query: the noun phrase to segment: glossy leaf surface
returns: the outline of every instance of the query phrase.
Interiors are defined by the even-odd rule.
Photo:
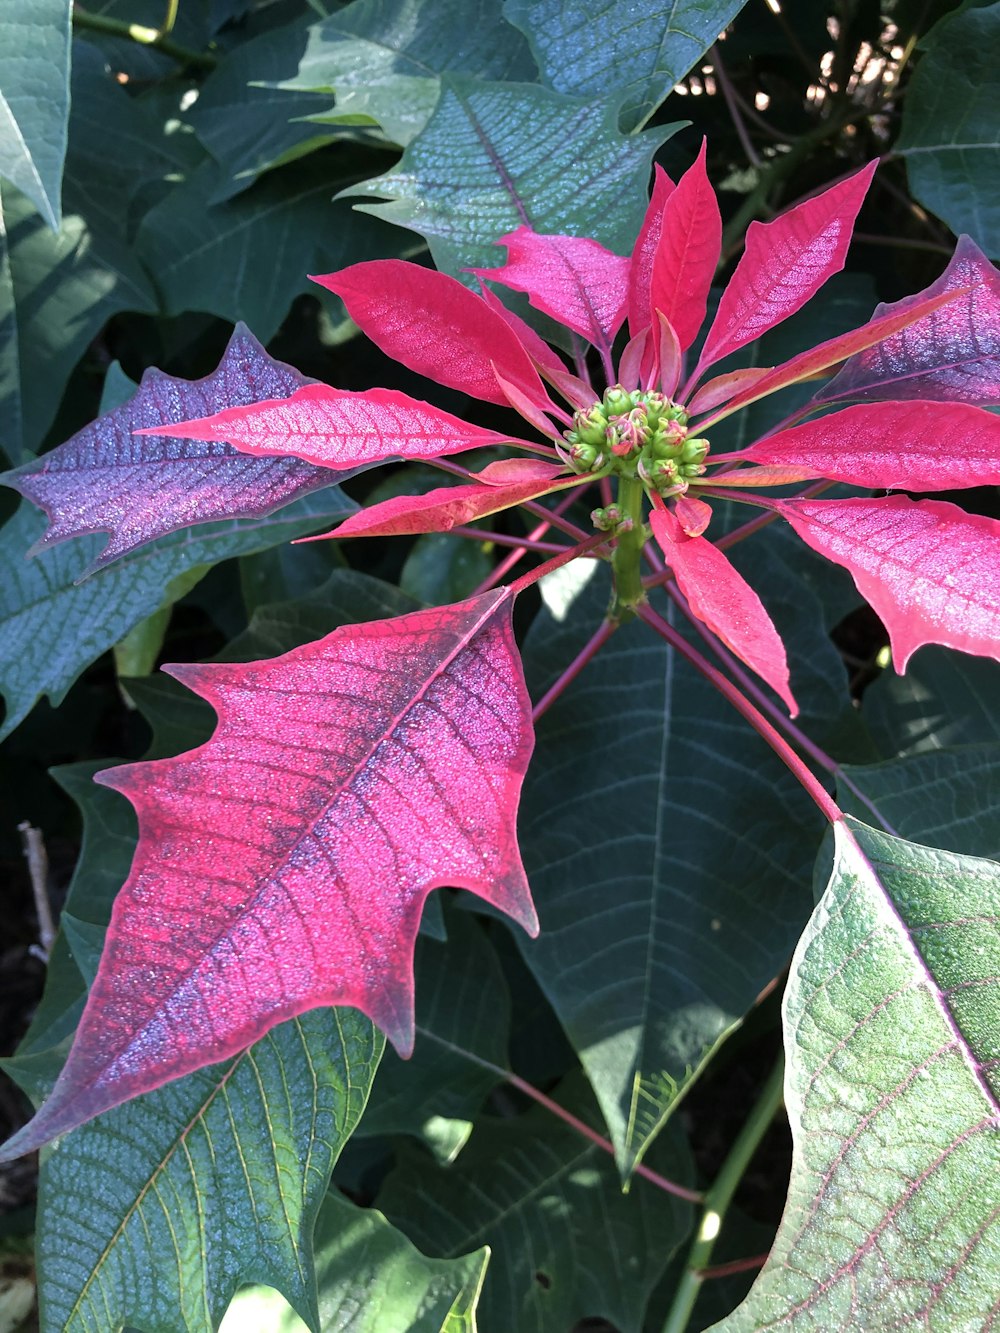
[[[38,1237],[39,1292],[45,1326],[72,1332],[129,1325],[191,1333],[216,1328],[237,1286],[254,1280],[276,1286],[305,1318],[315,1319],[316,1295],[311,1271],[312,1229],[336,1158],[360,1118],[383,1045],[382,1036],[357,1011],[323,1009],[280,1025],[235,1059],[197,1071],[81,1127],[47,1157],[41,1181],[41,1225]]]
[[[189,442],[175,435],[137,436],[135,432],[212,414],[227,406],[290,395],[305,379],[291,367],[271,359],[249,331],[240,325],[234,333],[218,369],[199,381],[185,381],[153,369],[147,371],[136,394],[126,404],[104,415],[39,460],[2,475],[2,480],[45,510],[50,519],[48,530],[32,549],[37,552],[76,535],[108,531],[112,536],[91,568],[96,569],[150,541],[189,525],[223,519],[264,517],[301,496],[337,481],[332,472],[294,458],[249,459],[226,443]]]
[[[877,164],[873,162],[856,175],[794,208],[769,223],[751,222],[747,231],[745,250],[723,294],[698,363],[703,368],[740,348],[801,308],[835,272],[842,270],[855,221]]]
[[[475,448],[506,443],[510,437],[469,424],[456,416],[395,390],[371,389],[361,392],[339,390],[323,384],[307,384],[288,397],[241,407],[226,408],[214,415],[180,422],[177,429],[199,441],[230,441],[240,453],[289,462],[290,455],[341,475],[394,459],[430,459]]]
[[[885,402],[851,407],[768,437],[752,445],[739,456],[754,463],[805,469],[806,474],[834,479],[870,489],[942,490],[1000,484],[1000,416],[969,405],[917,401],[911,402]]]
[[[567,236],[541,235],[524,226],[498,240],[508,248],[507,264],[497,268],[476,270],[479,277],[495,280],[512,289],[526,293],[531,304],[565,326],[574,330],[596,347],[609,351],[615,335],[625,319],[630,259],[615,254],[590,239]]]
[[[810,911],[809,874],[815,855],[819,821],[792,777],[706,683],[641,624],[628,624],[619,630],[537,722],[538,747],[525,786],[522,846],[542,927],[538,939],[517,944],[555,1011],[594,1088],[623,1173],[645,1152],[720,1040],[737,1025],[762,989],[780,970]],[[525,664],[533,697],[539,697],[586,642],[606,610],[607,594],[601,570],[577,564],[552,576],[546,594],[552,605],[534,623],[525,643]],[[792,553],[769,580],[752,571],[770,607],[775,586],[796,632],[788,642],[809,644],[793,665],[799,699],[808,717],[828,720],[849,705],[842,666],[816,619],[815,599],[795,582],[803,548],[788,535]]]
[[[515,1118],[482,1117],[457,1161],[443,1172],[424,1153],[404,1152],[377,1199],[378,1206],[426,1252],[449,1259],[485,1242],[494,1252],[480,1304],[481,1333],[542,1333],[571,1328],[587,1316],[603,1316],[624,1333],[638,1333],[651,1288],[690,1225],[691,1206],[638,1178],[624,1195],[611,1157],[545,1109],[537,1107]],[[570,1078],[555,1092],[556,1100],[591,1125],[598,1122],[592,1100],[580,1078]],[[657,1168],[675,1179],[686,1180],[690,1169],[684,1143],[669,1133],[657,1157]]]
[[[1000,546],[1000,521],[966,513],[952,504],[931,500],[913,501],[901,495],[882,499],[833,501],[778,500],[775,505],[809,546],[849,569],[862,595],[869,601],[889,631],[895,668],[902,673],[912,653],[923,644],[935,643],[995,658],[1000,657],[1000,587],[996,575]]]
[[[424,130],[407,146],[396,168],[350,189],[350,195],[387,196],[390,202],[362,205],[365,211],[418,232],[426,238],[437,267],[451,273],[494,264],[496,238],[528,224],[537,232],[588,236],[616,253],[627,253],[642,219],[653,150],[678,126],[661,126],[641,136],[621,135],[614,106],[606,99],[568,97],[528,84],[500,84],[450,76],[443,79],[440,98]]]
[[[687,535],[676,517],[660,504],[653,507],[650,518],[653,533],[693,613],[741,659],[763,678],[783,700],[793,717],[798,710],[789,686],[789,670],[783,643],[757,594],[718,548],[705,537]]]
[[[399,260],[382,260],[358,265],[314,279],[342,298],[352,319],[386,355],[434,381],[484,401],[505,405],[507,400],[498,385],[494,368],[506,379],[525,390],[536,402],[545,396],[536,371],[511,326],[480,299],[451,276]]]
[[[370,1014],[405,1055],[413,1043],[412,950],[425,897],[432,888],[449,884],[470,889],[534,931],[537,925],[515,838],[516,805],[532,742],[527,697],[510,627],[510,595],[501,589],[453,606],[343,629],[281,657],[244,665],[184,666],[171,671],[215,707],[221,721],[210,742],[190,754],[111,770],[100,779],[128,796],[139,816],[140,840],[129,881],[118,897],[102,961],[74,1047],[58,1084],[39,1114],[0,1154],[17,1154],[127,1099],[247,1045],[280,1021],[322,1004],[351,1004]]]
[[[1000,1006],[1000,866],[903,842],[851,821],[838,827],[835,870],[794,956],[784,1009],[787,1047],[786,1102],[795,1142],[789,1199],[773,1252],[745,1303],[715,1328],[731,1333],[779,1326],[796,1330],[918,1328],[944,1331],[987,1328],[996,1312],[996,1277],[1000,1240],[996,1187],[1000,1164],[998,1046]]]
[[[649,290],[650,318],[655,320],[655,311],[662,312],[674,329],[682,350],[688,349],[705,319],[708,293],[721,253],[721,218],[716,197],[705,171],[706,145],[704,141],[698,157],[665,201],[659,238],[652,265]]]
[[[961,236],[943,275],[921,293],[875,309],[875,318],[906,310],[924,299],[961,288],[969,288],[952,301],[868,349],[852,356],[836,376],[815,395],[822,402],[843,398],[884,399],[932,399],[990,406],[1000,402],[1000,273],[968,236]]]
[[[51,228],[58,229],[61,219],[61,191],[63,164],[66,151],[70,93],[70,0],[8,0],[0,16],[0,174],[26,194]]]

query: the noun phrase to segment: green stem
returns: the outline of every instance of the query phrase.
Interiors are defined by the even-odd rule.
[[[712,1253],[733,1195],[766,1131],[782,1102],[784,1066],[783,1059],[779,1057],[755,1105],[732,1146],[719,1174],[705,1197],[700,1221],[689,1253],[687,1265],[674,1296],[662,1333],[684,1333],[711,1259]]]
[[[170,28],[156,29],[88,12],[75,5],[73,11],[73,23],[77,29],[98,32],[123,38],[155,49],[185,66],[207,70],[215,69],[217,63],[216,58],[210,54],[192,50],[174,42],[167,34]],[[175,8],[172,4],[168,9],[167,22],[172,26],[171,18]]]
[[[642,558],[646,537],[643,512],[644,490],[642,483],[638,478],[621,476],[618,482],[616,501],[624,521],[632,521],[630,530],[618,532],[612,562],[614,581],[614,594],[609,619],[617,624],[635,617],[637,607],[647,600],[642,580]]]

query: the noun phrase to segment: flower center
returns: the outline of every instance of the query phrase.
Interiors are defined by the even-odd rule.
[[[569,446],[568,463],[578,473],[616,474],[626,478],[639,478],[646,488],[664,494],[683,494],[691,481],[703,475],[709,447],[708,440],[688,437],[687,415],[683,408],[656,391],[626,390],[617,385],[606,390],[601,401],[574,414],[573,428],[564,433]]]

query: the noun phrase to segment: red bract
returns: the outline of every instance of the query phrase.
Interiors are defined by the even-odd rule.
[[[795,712],[784,647],[758,597],[707,535],[713,497],[747,501],[785,518],[812,548],[847,568],[887,625],[898,667],[928,641],[1000,658],[1000,525],[944,503],[897,496],[849,499],[767,498],[758,491],[816,478],[880,489],[942,489],[999,483],[997,419],[982,409],[1000,400],[1000,278],[964,239],[949,270],[925,294],[880,310],[870,322],[774,367],[734,368],[699,385],[703,370],[799,309],[841,265],[873,166],[752,232],[688,382],[683,362],[698,333],[721,250],[719,210],[705,172],[705,150],[676,186],[660,171],[632,257],[616,257],[586,238],[510,233],[507,264],[484,272],[589,341],[607,378],[593,384],[582,352],[571,367],[487,288],[480,296],[454,279],[399,260],[364,263],[317,280],[342,296],[351,316],[387,354],[443,385],[519,412],[542,439],[484,429],[400,392],[278,384],[265,403],[258,391],[193,403],[197,411],[225,411],[170,427],[265,472],[279,454],[286,469],[353,469],[395,459],[434,461],[471,448],[516,449],[541,458],[502,458],[465,477],[466,484],[376,504],[338,529],[344,536],[442,531],[547,494],[600,482],[594,536],[554,558],[610,553],[615,584],[611,623],[648,610],[640,560],[655,538],[689,610]],[[412,1043],[412,945],[425,895],[440,884],[468,887],[534,931],[535,919],[515,842],[514,813],[531,742],[529,708],[509,623],[514,586],[455,606],[344,630],[269,663],[173,669],[220,713],[216,736],[191,755],[118,769],[104,780],[126,794],[139,811],[141,839],[80,1033],[53,1097],[5,1155],[27,1148],[136,1093],[241,1048],[281,1019],[318,1003],[353,1003],[375,1017],[403,1053]],[[712,425],[763,397],[848,361],[839,375],[777,432],[728,457],[711,455]],[[53,535],[118,525],[117,498],[70,495],[70,482],[52,492]],[[163,529],[145,450],[166,448],[145,438],[133,444],[150,513],[133,517],[134,544]],[[17,475],[16,485],[46,504],[38,479],[60,471],[60,451]],[[218,498],[197,493],[182,521],[219,516]],[[615,366],[613,341],[627,310],[629,338]],[[886,400],[830,411],[829,403],[852,396]],[[201,451],[169,442],[185,461]]]
[[[515,838],[516,809],[532,743],[529,702],[512,634],[510,591],[502,588],[453,606],[336,630],[330,636],[277,658],[240,665],[171,667],[170,672],[213,705],[220,719],[211,741],[186,755],[109,770],[98,779],[126,795],[139,815],[140,838],[130,878],[118,896],[102,960],[71,1054],[51,1096],[30,1125],[0,1151],[0,1158],[24,1152],[141,1092],[245,1048],[278,1022],[321,1004],[354,1005],[375,1019],[403,1055],[413,1044],[413,950],[424,899],[436,886],[462,886],[506,912],[534,935],[537,923]]]

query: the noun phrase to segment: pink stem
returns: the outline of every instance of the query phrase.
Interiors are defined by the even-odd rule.
[[[833,799],[793,748],[759,710],[728,679],[656,612],[646,603],[637,608],[637,614],[708,680],[712,683],[761,736],[793,774],[830,823],[843,819],[843,815]]]
[[[731,1261],[698,1270],[697,1275],[700,1280],[710,1280],[729,1276],[763,1267],[769,1256],[768,1254],[762,1254]]]
[[[596,654],[617,627],[617,623],[605,620],[588,642],[533,708],[532,719],[535,723],[541,717]]]
[[[567,549],[523,575],[508,586],[511,595],[515,597],[542,578],[574,559],[583,556],[593,554],[597,547],[608,542],[607,533],[597,532],[576,546]]]
[[[610,1155],[614,1155],[614,1146],[584,1122],[514,1073],[504,1072],[504,1078],[514,1087],[574,1128],[591,1142]],[[703,1197],[699,1192],[680,1185],[639,1163],[634,1168],[635,1173],[673,1195],[695,1203],[703,1201]]]
[[[513,551],[505,557],[476,589],[474,595],[485,591],[499,583],[524,555],[526,551],[522,548]],[[557,517],[573,504],[578,497],[579,491],[571,491],[558,502],[553,511],[545,511]],[[552,525],[548,518],[529,533],[529,540],[536,541],[543,537]]]
[[[523,551],[558,552],[568,549],[564,544],[542,541],[529,537],[523,537],[459,525],[446,530],[451,534],[484,542],[491,542],[497,545],[517,548]]]
[[[558,509],[550,510],[536,501],[522,501],[519,506],[578,540],[586,540],[591,535],[576,525],[561,517]],[[430,460],[425,460],[429,465],[474,483],[478,477],[468,469],[443,458]],[[572,494],[577,493],[573,487]]]

